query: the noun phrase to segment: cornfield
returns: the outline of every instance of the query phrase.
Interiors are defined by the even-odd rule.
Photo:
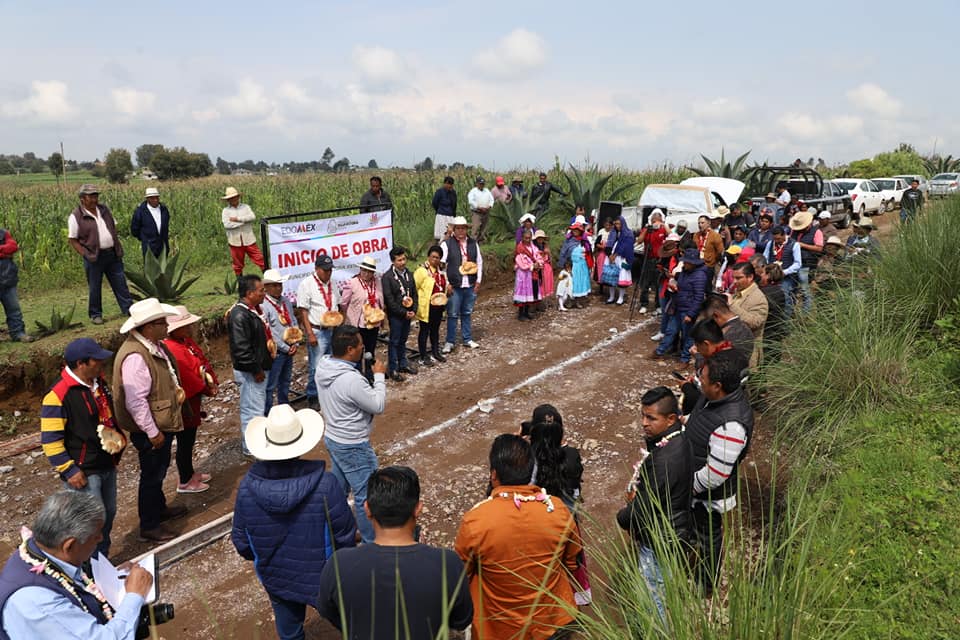
[[[154,183],[139,180],[123,186],[101,183],[100,202],[110,208],[116,220],[128,268],[140,268],[139,242],[129,235],[131,214],[142,201],[145,186],[158,186],[162,202],[171,210],[171,247],[190,260],[191,272],[213,267],[228,273],[230,260],[220,215],[223,204],[220,199],[226,186],[236,186],[259,218],[277,215],[356,206],[361,195],[369,188],[369,178],[375,172],[383,177],[384,187],[393,200],[395,220],[394,242],[415,249],[426,246],[432,236],[434,214],[430,201],[447,172],[455,178],[458,195],[458,213],[470,219],[466,196],[477,175],[460,172],[393,170],[372,170],[364,172],[332,173],[285,176],[217,176],[189,181]],[[78,205],[75,183],[66,188],[53,185],[22,185],[0,182],[0,227],[9,229],[22,248],[16,256],[20,269],[21,290],[58,289],[82,284],[85,278],[80,258],[67,243],[67,216]],[[636,183],[628,198],[635,199],[646,183],[679,180],[683,175],[671,166],[640,173],[631,173],[615,169],[606,189],[612,191],[623,184]],[[504,174],[508,180],[515,175],[521,175],[528,190],[537,180],[535,171]],[[556,197],[551,203],[551,210],[564,213],[572,204]],[[567,182],[556,166],[551,172],[552,181],[566,191]],[[501,229],[504,240],[514,232]],[[482,172],[491,186],[493,176]],[[564,216],[554,216],[558,227]]]

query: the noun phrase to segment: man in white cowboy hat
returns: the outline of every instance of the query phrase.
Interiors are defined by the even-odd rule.
[[[102,324],[102,279],[106,276],[123,315],[127,316],[133,301],[125,277],[123,261],[123,249],[117,234],[115,221],[108,207],[99,203],[99,191],[95,185],[85,183],[79,191],[80,204],[73,210],[67,220],[69,245],[82,256],[88,285],[88,314],[94,324]]]
[[[277,631],[279,638],[304,638],[303,626],[307,604],[316,608],[321,574],[333,549],[355,546],[356,524],[340,484],[333,474],[326,472],[324,460],[301,459],[317,446],[324,435],[324,419],[315,411],[307,408],[296,412],[288,405],[273,406],[267,417],[256,417],[249,423],[245,436],[246,446],[257,459],[240,483],[235,504],[231,539],[239,555],[254,562],[255,572],[267,593],[274,611]]]
[[[367,350],[356,326],[342,325],[334,330],[332,338],[332,355],[321,358],[317,366],[316,377],[320,406],[326,425],[324,441],[332,462],[332,471],[346,494],[353,491],[356,519],[364,544],[374,541],[374,530],[364,511],[368,479],[378,465],[378,459],[370,443],[373,417],[383,413],[386,403],[385,364],[381,359],[372,363],[373,385],[369,384],[357,368]]]
[[[792,232],[791,235],[800,247],[801,253],[801,267],[798,273],[798,284],[803,297],[802,309],[806,313],[811,312],[813,300],[810,285],[812,274],[823,251],[824,241],[823,233],[813,225],[813,213],[808,210],[798,212],[792,216],[788,224]]]
[[[159,190],[155,187],[148,187],[145,191],[145,199],[135,210],[131,219],[131,235],[140,241],[143,256],[149,250],[154,256],[160,258],[161,252],[169,254],[169,230],[170,214],[167,206],[161,203]]]
[[[314,379],[317,362],[321,356],[329,354],[332,329],[324,320],[324,316],[330,312],[339,312],[340,302],[340,289],[332,282],[333,260],[329,255],[320,252],[315,259],[315,270],[312,275],[302,279],[297,290],[297,310],[300,326],[305,335],[308,360],[308,382],[306,388],[307,400],[311,408],[317,408],[317,391]]]
[[[265,291],[264,303],[261,305],[264,317],[266,318],[277,347],[277,352],[267,379],[265,408],[263,414],[267,415],[273,403],[274,392],[276,392],[277,404],[287,404],[289,400],[289,388],[292,375],[293,357],[297,352],[299,341],[288,343],[284,336],[288,329],[299,329],[291,302],[283,294],[283,283],[289,278],[275,269],[269,269],[263,273],[262,281]]]
[[[475,183],[475,187],[468,192],[468,206],[471,212],[472,218],[472,234],[479,241],[485,239],[485,231],[488,223],[490,210],[494,204],[494,198],[492,193],[485,186],[485,180],[482,176],[478,176]]]
[[[263,256],[256,242],[252,224],[256,219],[254,212],[247,204],[239,202],[242,194],[234,187],[227,187],[221,200],[226,201],[227,205],[222,209],[222,223],[226,231],[228,243],[230,248],[233,270],[238,277],[242,274],[246,255],[262,270],[266,269]]]
[[[228,326],[230,351],[234,380],[240,387],[239,405],[242,450],[245,455],[250,455],[243,438],[247,426],[254,417],[263,415],[266,398],[267,375],[271,371],[278,340],[282,340],[282,336],[274,336],[261,307],[265,297],[265,289],[260,276],[248,274],[238,278],[238,301],[229,312]]]
[[[176,535],[163,525],[164,521],[184,515],[187,509],[182,505],[168,506],[163,490],[163,482],[170,463],[173,434],[183,429],[181,406],[185,399],[174,357],[162,343],[168,332],[167,317],[179,315],[174,307],[161,303],[155,298],[149,298],[131,305],[131,316],[119,330],[128,336],[116,353],[113,368],[113,387],[117,424],[130,434],[130,441],[137,448],[140,464],[138,506],[141,540],[164,543]]]
[[[477,240],[467,235],[468,224],[464,216],[456,216],[452,223],[453,235],[441,243],[442,253],[441,261],[447,265],[447,280],[452,290],[447,307],[447,330],[446,341],[442,350],[443,355],[450,353],[455,345],[458,319],[460,323],[463,344],[471,348],[478,348],[479,344],[473,340],[471,316],[482,279],[483,261]],[[472,267],[461,272],[461,266],[468,262],[475,266],[475,272]]]
[[[855,232],[848,237],[846,246],[848,254],[852,256],[864,256],[871,255],[875,257],[879,254],[880,247],[879,242],[876,238],[872,236],[872,232],[875,228],[875,224],[871,218],[865,216],[853,224]]]

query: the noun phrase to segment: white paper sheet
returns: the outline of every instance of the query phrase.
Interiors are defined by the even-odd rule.
[[[94,580],[101,590],[108,602],[116,609],[126,594],[124,583],[127,576],[127,571],[118,571],[107,558],[98,554],[91,559],[91,566]],[[157,597],[157,571],[156,558],[153,553],[142,558],[137,564],[150,573],[154,579],[150,591],[145,599],[145,603],[153,603]]]

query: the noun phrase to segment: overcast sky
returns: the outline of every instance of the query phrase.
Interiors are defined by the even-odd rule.
[[[437,162],[480,163],[490,168],[550,166],[556,154],[564,162],[596,162],[640,169],[663,162],[687,163],[703,152],[709,156],[753,150],[751,159],[789,162],[796,157],[822,157],[832,164],[872,155],[906,140],[924,154],[934,150],[960,156],[958,6],[956,0],[909,2],[806,1],[802,3],[673,1],[573,2],[558,1],[404,2],[320,1],[309,3],[194,0],[190,2],[32,2],[0,0],[0,57],[6,64],[0,79],[0,152],[50,154],[63,139],[68,159],[94,159],[113,147],[133,148],[147,142],[187,148],[236,161],[249,158],[274,161],[318,159],[326,147],[358,164],[411,165],[429,155]]]

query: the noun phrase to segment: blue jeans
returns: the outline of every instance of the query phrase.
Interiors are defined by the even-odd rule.
[[[802,267],[798,273],[799,283],[799,288],[802,294],[803,298],[802,306],[804,313],[809,313],[812,309],[812,304],[813,300],[810,285],[810,267]]]
[[[462,338],[464,345],[472,340],[471,317],[476,299],[476,293],[472,287],[454,288],[447,305],[447,328],[446,343],[456,344],[457,321],[460,320]]]
[[[397,318],[391,315],[389,318],[389,331],[390,329],[388,352],[388,371],[393,372],[408,366],[406,349],[406,345],[410,332],[411,320]]]
[[[283,640],[303,640],[305,636],[303,625],[305,620],[306,608],[305,604],[283,599],[271,594],[268,594],[275,617],[278,639]]]
[[[108,557],[111,540],[110,535],[117,508],[117,474],[115,469],[86,473],[87,485],[82,489],[75,489],[68,483],[64,483],[66,489],[96,495],[102,503],[105,510],[105,518],[102,531],[103,537],[102,541],[98,544],[97,549],[104,558]]]
[[[331,470],[343,489],[345,494],[349,494],[352,488],[354,499],[354,510],[358,527],[364,543],[372,543],[374,539],[374,533],[372,525],[365,515],[364,506],[367,495],[367,483],[370,476],[378,467],[378,460],[376,455],[368,441],[357,444],[341,444],[324,436],[324,442],[331,457]]]
[[[314,327],[313,331],[317,339],[317,346],[311,346],[307,342],[308,364],[309,374],[306,389],[306,394],[310,400],[314,400],[318,397],[318,393],[316,385],[315,376],[316,366],[321,356],[331,354],[331,345],[332,329],[321,329]]]
[[[640,571],[650,592],[652,600],[657,609],[661,622],[666,623],[665,607],[663,602],[664,590],[664,581],[662,573],[657,560],[652,549],[644,545],[638,545],[638,562]]]
[[[792,317],[794,302],[794,291],[799,288],[799,278],[797,274],[792,274],[785,277],[781,283],[781,287],[784,293],[785,301],[784,309],[786,318]]]
[[[690,332],[692,328],[692,322],[684,322],[682,317],[677,313],[670,313],[668,319],[665,332],[660,344],[655,351],[657,355],[665,355],[672,347],[679,335],[681,341],[680,360],[685,364],[690,361],[690,349],[693,345],[693,341],[690,336]]]
[[[266,378],[261,382],[256,382],[254,374],[233,369],[234,380],[240,387],[239,405],[241,426],[241,446],[244,454],[249,454],[244,438],[247,425],[254,417],[262,416],[266,400],[266,390],[267,382]]]
[[[18,297],[16,285],[11,287],[0,288],[0,302],[4,310],[11,340],[17,340],[26,333],[25,326]]]
[[[122,259],[118,257],[113,248],[99,251],[96,261],[92,262],[84,259],[84,266],[87,277],[89,297],[88,306],[88,314],[90,318],[102,317],[102,299],[101,292],[103,279],[105,275],[113,291],[122,314],[129,315],[129,309],[133,301],[125,277]]]
[[[273,403],[274,392],[276,392],[277,404],[288,404],[289,400],[289,390],[292,373],[293,361],[293,356],[278,351],[277,356],[274,360],[272,367],[267,376],[267,382],[265,392],[265,403],[263,415],[267,416]]]

